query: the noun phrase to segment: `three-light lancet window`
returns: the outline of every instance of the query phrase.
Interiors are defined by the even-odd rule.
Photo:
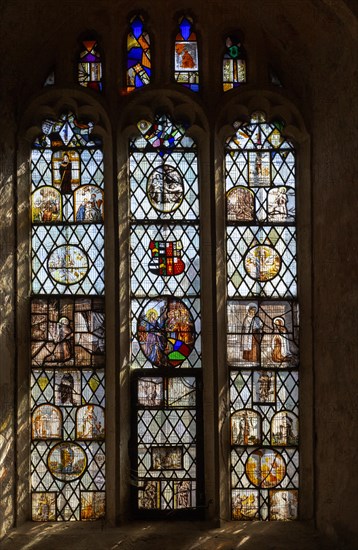
[[[58,118],[43,120],[42,131],[33,144],[31,159],[32,281],[31,310],[31,464],[32,518],[37,521],[98,519],[105,516],[105,380],[106,358],[105,353],[104,160],[101,139],[93,134],[93,122],[78,119],[66,109]],[[145,120],[133,117],[138,132],[129,141],[128,154],[129,244],[126,259],[130,273],[127,299],[130,305],[129,374],[131,382],[131,419],[120,419],[132,425],[130,459],[133,512],[143,516],[184,515],[205,508],[203,384],[202,366],[202,283],[207,274],[201,268],[201,194],[213,192],[200,181],[200,147],[190,135],[190,125],[162,110]],[[265,113],[256,111],[249,120],[235,122],[224,151],[225,177],[221,188],[226,197],[226,296],[226,345],[228,396],[230,415],[230,495],[232,520],[295,520],[298,508],[298,319],[296,237],[296,155],[294,145],[286,138],[284,124],[279,118],[268,122]],[[144,18],[140,14],[130,18],[122,95],[148,88],[153,81],[150,38]],[[173,43],[172,77],[178,86],[199,93],[199,49],[193,18],[182,16]],[[226,36],[219,85],[224,92],[243,86],[247,80],[247,55],[239,32]],[[103,66],[98,40],[83,39],[78,64],[78,83],[84,88],[103,92]],[[222,214],[213,206],[208,227]]]

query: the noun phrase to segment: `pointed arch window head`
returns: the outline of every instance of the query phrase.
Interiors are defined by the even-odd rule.
[[[150,84],[152,70],[151,65],[150,38],[147,32],[144,31],[144,27],[143,18],[139,15],[135,15],[130,21],[130,31],[127,38],[127,74],[126,93],[129,93],[135,90]]]
[[[78,81],[80,85],[98,91],[103,91],[103,86],[102,67],[101,56],[98,49],[97,41],[93,39],[82,40],[82,49],[79,57],[78,70]]]
[[[193,24],[193,20],[189,17],[185,16],[180,19],[179,24],[179,31],[176,36],[175,43],[174,63],[175,71],[175,81],[193,91],[199,91],[199,72],[198,49],[196,33],[192,30]]]
[[[238,35],[230,35],[226,37],[225,43],[226,49],[223,58],[223,88],[224,92],[231,90],[246,82],[246,52]]]

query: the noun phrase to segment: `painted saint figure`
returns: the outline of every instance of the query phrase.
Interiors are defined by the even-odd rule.
[[[163,327],[163,323],[158,319],[159,317],[158,312],[154,309],[150,309],[145,316],[147,320],[146,325],[147,336],[145,349],[145,353],[149,360],[155,364],[161,363],[166,343],[161,331]]]
[[[256,315],[258,308],[256,304],[250,303],[246,309],[246,314],[243,321],[241,342],[243,353],[243,358],[245,361],[258,362],[260,358],[260,334],[263,324],[260,318]]]
[[[63,154],[63,159],[59,166],[60,178],[60,186],[62,194],[72,194],[72,188],[71,184],[72,180],[72,164],[67,153]]]
[[[259,401],[262,402],[267,402],[271,400],[271,396],[273,391],[273,386],[272,373],[267,373],[269,372],[262,371],[259,375],[258,381],[258,385]]]
[[[289,342],[285,325],[284,319],[281,317],[276,317],[273,321],[274,330],[274,334],[272,340],[272,348],[271,357],[274,362],[279,363],[290,361],[292,358],[292,354],[290,353]]]

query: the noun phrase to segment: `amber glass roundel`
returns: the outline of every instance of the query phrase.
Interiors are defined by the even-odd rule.
[[[79,247],[71,245],[58,246],[49,256],[48,263],[48,269],[51,276],[56,282],[67,285],[75,284],[81,281],[86,276],[88,269],[88,258],[85,252]]]
[[[141,349],[146,358],[155,366],[179,367],[189,356],[194,346],[195,336],[194,322],[188,308],[182,301],[175,298],[168,297],[164,297],[150,301],[142,311],[138,320],[137,333]]]
[[[267,448],[260,448],[251,453],[246,462],[245,467],[246,474],[252,484],[257,487],[266,488],[273,488],[280,484],[286,473],[286,466],[282,455],[273,449]]]
[[[250,277],[258,281],[263,282],[271,280],[279,273],[281,266],[281,259],[279,254],[273,247],[266,245],[259,245],[251,248],[248,252],[245,258],[245,270]]]
[[[70,482],[79,478],[85,471],[87,464],[87,458],[85,452],[79,444],[68,442],[60,443],[54,446],[49,453],[48,458],[48,466],[49,470],[54,477],[62,481]]]

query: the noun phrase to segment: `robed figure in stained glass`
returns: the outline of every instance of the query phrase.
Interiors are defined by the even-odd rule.
[[[72,194],[72,188],[71,184],[72,180],[72,164],[67,153],[65,153],[62,161],[59,166],[60,177],[61,187],[61,194]]]
[[[260,336],[259,334],[263,324],[259,317],[256,316],[257,310],[257,306],[253,303],[248,305],[246,310],[247,312],[244,318],[242,326],[242,341],[243,359],[252,362],[258,362],[260,357]]]

